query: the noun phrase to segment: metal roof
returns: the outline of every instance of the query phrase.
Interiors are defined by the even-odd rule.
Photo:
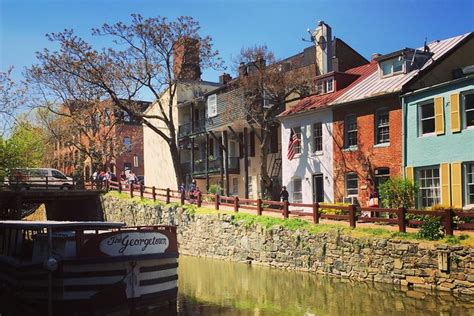
[[[370,75],[364,80],[346,91],[336,99],[330,103],[330,105],[350,102],[382,95],[400,92],[406,83],[415,77],[419,73],[427,68],[453,49],[457,44],[473,33],[468,33],[447,39],[434,42],[428,45],[430,51],[434,55],[419,69],[415,69],[409,72],[409,73],[396,75],[389,77],[381,78],[379,72],[376,71]]]

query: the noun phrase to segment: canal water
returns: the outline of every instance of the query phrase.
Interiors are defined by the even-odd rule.
[[[456,297],[443,292],[404,290],[392,285],[374,283],[372,284],[301,272],[285,271],[250,265],[209,259],[181,256],[179,260],[179,296],[177,305],[167,310],[156,311],[145,315],[203,315],[207,316],[246,315],[260,316],[267,315],[390,315],[436,315],[449,316],[474,315],[474,300],[470,297]]]

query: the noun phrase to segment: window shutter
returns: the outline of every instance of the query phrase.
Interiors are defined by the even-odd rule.
[[[442,97],[437,97],[434,99],[435,119],[435,130],[437,135],[441,135],[444,134],[444,98]]]
[[[405,179],[410,180],[412,182],[414,182],[414,170],[413,166],[406,166],[405,169]]]
[[[461,130],[460,109],[460,93],[450,94],[450,120],[451,130],[453,133],[462,131]]]
[[[462,178],[461,163],[459,162],[453,162],[451,165],[451,181],[452,207],[455,208],[461,208],[462,206],[462,182],[461,184]]]
[[[253,131],[252,130],[249,134],[249,142],[250,148],[248,156],[251,157],[255,157],[255,132]]]
[[[441,163],[440,166],[440,173],[441,179],[440,177],[441,185],[441,205],[448,207],[451,205],[450,184],[450,164],[448,163]]]

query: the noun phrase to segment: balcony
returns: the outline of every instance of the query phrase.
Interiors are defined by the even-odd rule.
[[[228,160],[229,161],[228,166],[228,172],[232,174],[239,174],[240,170],[239,166],[240,158],[238,157],[229,157]],[[206,160],[196,160],[194,163],[194,170],[193,175],[206,175]],[[209,160],[209,164],[208,173],[213,174],[220,173],[221,167],[220,162],[220,158],[214,158]],[[191,161],[186,163],[182,163],[183,172],[189,174],[191,170]]]
[[[201,133],[205,132],[206,128],[206,121],[203,117],[202,119],[180,125],[179,124],[178,133],[178,137],[181,138],[195,134]]]

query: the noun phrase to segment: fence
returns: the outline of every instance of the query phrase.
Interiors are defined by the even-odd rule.
[[[222,196],[218,194],[206,194],[198,193],[196,197],[191,197],[187,200],[184,192],[180,192],[176,190],[158,188],[132,184],[110,181],[105,186],[105,190],[115,190],[121,192],[128,192],[131,197],[138,196],[155,200],[159,199],[166,202],[177,201],[183,204],[195,204],[199,207],[206,205],[218,210],[223,206],[229,207],[235,212],[242,210],[254,210],[259,217],[265,213],[276,213],[281,214],[283,218],[289,218],[290,215],[299,216],[310,220],[317,225],[320,219],[336,220],[349,222],[350,227],[355,228],[358,223],[385,223],[398,226],[399,232],[406,232],[406,226],[412,226],[416,227],[424,224],[426,220],[412,219],[406,215],[423,216],[427,218],[439,218],[446,234],[453,235],[454,230],[474,230],[474,212],[456,211],[449,209],[438,211],[415,210],[402,208],[397,209],[383,208],[361,207],[354,205],[342,206],[338,205],[314,203],[294,203],[255,199],[244,199],[237,196]],[[321,212],[322,209],[339,211],[344,214],[325,214]],[[372,217],[363,217],[367,214],[375,215]],[[380,217],[381,214],[388,214],[388,217]],[[454,221],[455,217],[460,220]]]

